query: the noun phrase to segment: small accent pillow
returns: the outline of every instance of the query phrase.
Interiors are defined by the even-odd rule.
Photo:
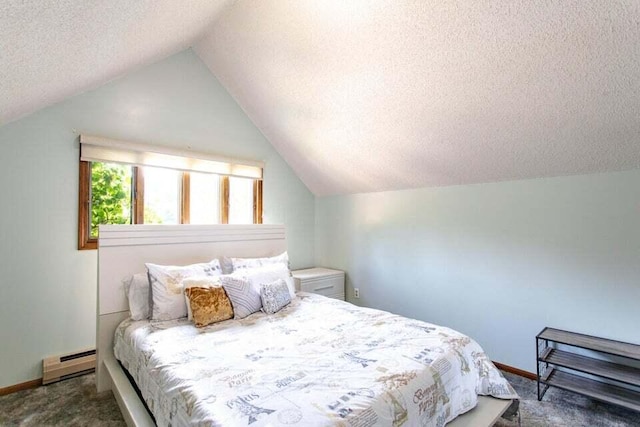
[[[279,311],[291,302],[291,298],[289,293],[289,289],[286,283],[283,279],[279,279],[271,283],[262,285],[261,292],[262,310],[268,314],[273,314]]]
[[[217,276],[221,275],[221,269],[219,260],[215,259],[208,263],[195,264],[186,266],[165,266],[148,263],[146,264],[148,271],[151,288],[151,320],[172,320],[181,318],[187,316],[187,309],[185,299],[183,295],[183,289],[182,280],[189,277],[204,276]]]
[[[220,280],[232,304],[235,318],[237,319],[241,319],[253,313],[260,311],[262,306],[260,292],[254,288],[248,280],[242,278],[226,276],[221,276]]]
[[[234,314],[231,303],[222,285],[214,287],[190,287],[185,289],[185,294],[188,299],[193,315],[193,319],[195,326],[199,328],[215,323],[230,319],[232,318]]]
[[[149,291],[150,293],[149,279],[147,274],[139,273],[128,277],[123,280],[126,294],[129,304],[130,315],[133,320],[141,320],[148,319],[150,314],[149,300],[150,298]]]
[[[182,285],[185,292],[184,296],[187,308],[187,316],[190,321],[193,319],[192,314],[192,310],[190,305],[190,301],[186,293],[186,289],[193,287],[206,288],[221,287],[220,276],[200,276],[198,277],[192,277],[186,278],[182,280]]]
[[[283,264],[288,270],[289,266],[289,261],[287,252],[286,251],[281,254],[273,257],[255,258],[230,258],[231,261],[232,271],[235,272],[242,270],[246,270],[270,265],[279,264]],[[227,264],[229,259],[224,259],[222,264]]]

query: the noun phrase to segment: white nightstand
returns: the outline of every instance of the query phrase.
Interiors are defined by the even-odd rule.
[[[291,271],[295,281],[296,289],[301,291],[320,294],[328,297],[345,300],[345,275],[343,271],[324,268],[312,268],[300,270]]]

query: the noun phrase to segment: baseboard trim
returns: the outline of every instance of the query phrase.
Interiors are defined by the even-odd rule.
[[[496,362],[493,362],[495,366],[499,369],[509,373],[517,375],[528,379],[534,380],[538,379],[537,378],[536,374],[517,368],[507,365]]]
[[[2,396],[14,393],[20,391],[31,389],[38,387],[42,385],[42,378],[38,378],[33,380],[18,384],[2,388],[0,388],[0,396]]]

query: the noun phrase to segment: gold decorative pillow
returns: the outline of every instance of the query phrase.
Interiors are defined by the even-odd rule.
[[[185,290],[185,294],[189,300],[194,322],[196,327],[202,327],[229,319],[233,318],[233,310],[229,299],[223,287],[218,286],[212,287],[190,287]]]
[[[193,287],[206,288],[223,286],[220,280],[220,276],[213,277],[207,276],[199,276],[197,277],[191,277],[183,279],[181,283],[183,290],[183,297],[185,301],[187,309],[188,318],[189,322],[193,320],[192,314],[192,310],[190,305],[190,301],[188,297],[184,291],[188,288]]]

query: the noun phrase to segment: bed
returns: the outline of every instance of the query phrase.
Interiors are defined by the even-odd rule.
[[[285,227],[277,225],[247,226],[105,226],[100,229],[97,366],[97,391],[112,390],[128,425],[154,425],[154,420],[159,425],[343,425],[348,426],[399,425],[441,426],[452,420],[448,425],[488,426],[493,424],[517,396],[478,345],[472,339],[450,329],[312,294],[300,293],[287,307],[273,315],[256,313],[242,320],[229,320],[198,329],[185,319],[161,322],[128,320],[127,302],[121,283],[123,277],[144,270],[144,263],[187,264],[222,256],[262,257],[276,255],[286,250]],[[498,397],[477,396],[477,392]]]

